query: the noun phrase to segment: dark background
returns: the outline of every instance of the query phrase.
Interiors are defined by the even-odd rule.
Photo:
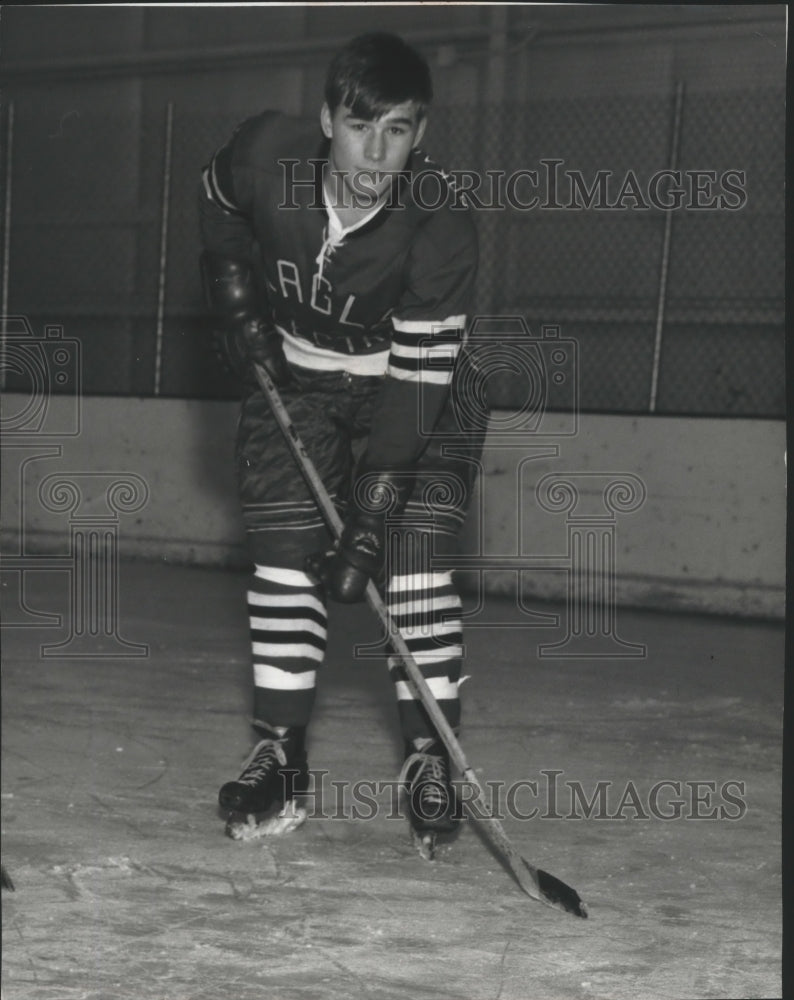
[[[219,373],[209,346],[198,279],[195,192],[200,168],[238,121],[267,107],[314,115],[319,111],[325,67],[332,52],[354,34],[377,28],[397,30],[426,54],[434,71],[437,99],[424,146],[447,169],[494,170],[540,169],[542,159],[557,159],[591,184],[600,170],[612,170],[614,194],[630,171],[645,189],[650,176],[675,162],[680,170],[745,171],[747,201],[740,210],[682,208],[672,213],[666,244],[665,213],[655,208],[478,211],[482,256],[476,301],[480,315],[522,315],[537,338],[548,324],[575,343],[566,391],[555,396],[551,382],[548,409],[565,409],[576,385],[582,411],[768,417],[784,416],[784,156],[785,10],[779,6],[325,6],[304,7],[3,7],[0,29],[4,102],[2,119],[3,313],[26,317],[36,338],[52,323],[80,345],[84,394],[221,398],[235,396],[236,386]],[[494,405],[516,406],[528,388],[521,376],[495,376],[488,385]],[[6,388],[25,388],[24,375],[5,365]]]

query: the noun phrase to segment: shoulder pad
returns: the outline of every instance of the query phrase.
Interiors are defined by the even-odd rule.
[[[273,168],[280,158],[306,159],[317,155],[323,139],[318,122],[308,119],[291,116],[275,111],[265,111],[242,122],[234,133],[233,141],[235,162],[243,162],[252,167],[265,170]]]
[[[411,189],[413,201],[421,208],[440,207],[439,203],[444,203],[449,207],[460,209],[470,208],[470,205],[463,191],[459,190],[454,174],[447,171],[430,157],[424,150],[418,149],[413,152],[410,165],[411,173]],[[422,204],[423,199],[422,194],[433,204]]]

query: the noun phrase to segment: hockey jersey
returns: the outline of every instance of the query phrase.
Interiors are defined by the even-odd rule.
[[[466,326],[477,267],[477,239],[470,211],[445,174],[420,152],[414,151],[404,172],[394,179],[384,203],[354,227],[342,228],[325,194],[323,180],[329,145],[316,122],[272,112],[266,112],[242,123],[204,169],[198,203],[203,248],[222,257],[256,260],[264,277],[269,313],[283,340],[287,359],[306,368],[385,376],[369,449],[387,450],[389,464],[411,463],[421,445],[417,424],[417,393],[421,393],[425,427],[431,412],[439,412],[449,387]]]

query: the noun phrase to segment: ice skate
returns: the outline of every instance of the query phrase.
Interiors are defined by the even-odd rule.
[[[257,743],[246,761],[238,778],[223,785],[219,793],[219,805],[227,813],[226,834],[234,840],[250,840],[265,836],[278,836],[294,831],[306,821],[306,811],[296,800],[308,786],[308,769],[304,742],[305,730],[294,728],[282,732],[260,730],[264,738]]]
[[[434,860],[438,835],[450,835],[456,831],[459,823],[455,793],[451,784],[449,758],[445,749],[439,741],[430,738],[406,743],[406,757],[399,779],[405,786],[408,804],[412,840],[424,860]]]

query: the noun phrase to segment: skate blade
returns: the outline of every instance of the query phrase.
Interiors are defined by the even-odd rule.
[[[434,861],[435,857],[437,842],[437,834],[432,832],[426,832],[422,833],[412,830],[411,835],[413,844],[422,858],[427,861]]]
[[[278,814],[265,817],[258,822],[254,814],[249,814],[242,818],[240,813],[231,813],[228,819],[225,830],[227,836],[234,840],[243,841],[250,841],[264,837],[281,836],[294,831],[304,824],[307,818],[307,813],[305,809],[296,805],[294,800],[290,800]]]

